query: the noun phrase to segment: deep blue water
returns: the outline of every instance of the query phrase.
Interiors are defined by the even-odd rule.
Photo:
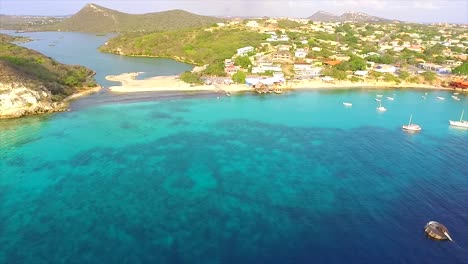
[[[355,90],[293,92],[277,95],[258,96],[249,94],[218,98],[216,94],[164,94],[144,93],[117,96],[105,92],[74,102],[71,112],[0,121],[0,263],[468,263],[468,130],[449,128],[448,119],[459,119],[462,109],[468,110],[468,97],[460,96],[462,101],[452,101],[449,92],[429,91],[428,100],[421,100],[424,90]],[[97,71],[98,79],[108,74],[130,71],[146,71],[145,62],[155,75],[184,70],[185,65],[172,62],[159,67],[154,59],[129,58],[99,53],[86,45],[105,43],[104,37],[71,33],[31,33],[46,36],[41,46],[36,41],[25,44],[64,62],[85,64]],[[424,236],[423,227],[430,220],[442,221],[449,229],[455,243],[433,241]],[[422,133],[408,134],[399,128],[408,121],[410,115],[423,129]],[[376,112],[375,94],[384,94],[383,105],[389,109],[384,113]],[[63,43],[84,43],[71,54],[59,45]],[[95,52],[92,63],[83,59],[87,52]],[[123,61],[114,73],[110,69],[119,59]],[[99,64],[101,55],[109,58],[109,64]],[[345,108],[342,101],[353,102],[353,107]],[[385,96],[395,96],[395,102],[385,100]],[[447,97],[445,101],[435,100],[436,96]],[[48,46],[55,38],[56,46]]]

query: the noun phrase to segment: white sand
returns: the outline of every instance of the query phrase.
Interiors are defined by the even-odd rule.
[[[112,75],[106,76],[106,79],[111,81],[120,82],[121,86],[112,86],[108,88],[113,92],[123,93],[134,92],[165,91],[218,91],[235,92],[252,91],[254,90],[246,85],[235,84],[227,85],[223,84],[205,85],[191,85],[179,80],[178,76],[160,76],[139,80],[134,78],[141,73],[137,72],[135,73],[126,73],[118,75]],[[355,88],[376,88],[380,89],[385,88],[404,88],[406,87],[428,89],[447,89],[451,90],[453,88],[446,88],[424,84],[403,83],[397,84],[380,81],[354,82],[346,81],[324,82],[320,80],[302,80],[300,81],[291,81],[284,87],[287,89],[332,89]]]
[[[160,76],[139,80],[134,78],[141,73],[127,73],[123,74],[106,76],[106,80],[119,82],[123,85],[109,87],[110,91],[123,93],[132,92],[164,91],[217,91],[222,90],[231,92],[246,91],[252,90],[248,86],[244,85],[190,85],[178,79],[178,76]]]

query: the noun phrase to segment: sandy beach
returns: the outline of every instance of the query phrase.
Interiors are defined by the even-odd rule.
[[[112,75],[106,76],[107,80],[121,83],[121,85],[108,87],[110,91],[120,93],[159,91],[212,91],[217,92],[222,91],[235,93],[238,92],[252,91],[252,88],[243,84],[234,84],[228,85],[224,84],[202,85],[191,85],[182,81],[176,76],[158,76],[140,80],[136,79],[140,72],[126,73],[118,75]],[[404,83],[398,84],[380,81],[362,82],[341,81],[325,82],[321,80],[301,80],[299,81],[292,81],[287,84],[285,89],[329,89],[374,88],[378,89],[391,88],[412,88],[446,90],[454,90],[451,88],[447,88],[424,84]]]
[[[227,92],[231,92],[248,91],[252,89],[245,85],[235,85],[237,84],[229,85],[191,85],[180,80],[179,80],[178,76],[158,76],[140,80],[135,78],[141,73],[137,72],[135,73],[126,73],[118,75],[112,75],[106,76],[106,79],[110,81],[120,82],[121,86],[112,86],[108,89],[113,92],[123,93],[134,92],[163,91],[218,91],[223,90]]]

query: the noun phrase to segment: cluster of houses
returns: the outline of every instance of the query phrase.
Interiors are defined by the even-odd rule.
[[[285,76],[299,78],[313,78],[321,76],[325,67],[333,67],[350,60],[350,56],[346,55],[351,53],[366,60],[370,56],[380,56],[389,52],[397,59],[400,52],[406,50],[417,53],[423,53],[427,48],[440,43],[444,48],[440,55],[449,58],[442,63],[436,64],[419,59],[415,65],[404,69],[413,74],[419,74],[428,71],[441,75],[450,75],[452,69],[463,64],[468,58],[468,30],[459,30],[464,26],[447,25],[439,28],[439,34],[430,38],[424,35],[420,28],[412,28],[408,25],[408,32],[403,31],[397,24],[347,24],[354,32],[358,32],[359,44],[352,47],[342,41],[335,41],[316,38],[311,44],[308,39],[313,38],[313,33],[322,32],[344,37],[345,33],[337,30],[344,24],[339,22],[313,22],[301,19],[299,20],[289,19],[299,23],[299,27],[292,29],[282,29],[277,26],[277,20],[269,18],[241,22],[233,20],[230,25],[242,26],[247,30],[253,30],[270,35],[260,47],[245,46],[239,48],[232,58],[225,61],[225,73],[230,76],[239,71],[244,71],[253,76],[248,80],[253,83],[252,78],[267,79],[266,77],[257,77],[268,75],[272,81],[279,80]],[[352,74],[359,77],[366,77],[370,71],[392,74],[397,74],[401,67],[398,63],[392,64],[379,64],[368,61],[368,69],[356,71]],[[252,64],[249,69],[244,69],[233,64],[237,56],[248,56]],[[326,57],[315,57],[313,52],[321,52],[324,47],[334,54]],[[363,42],[376,47],[375,52],[363,52]],[[296,36],[293,40],[287,32],[294,32]],[[369,34],[368,26],[373,29]],[[304,36],[298,39],[297,34]]]

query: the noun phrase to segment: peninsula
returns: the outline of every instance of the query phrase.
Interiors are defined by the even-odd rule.
[[[14,44],[15,38],[7,35],[0,34],[0,118],[11,118],[50,112],[63,111],[67,109],[67,104],[69,100],[81,94],[89,93],[99,89],[94,80],[94,72],[84,67],[75,65],[64,65],[38,52]]]

